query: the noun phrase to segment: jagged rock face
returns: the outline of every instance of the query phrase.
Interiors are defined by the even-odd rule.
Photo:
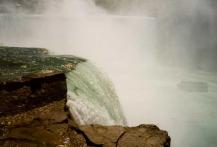
[[[67,93],[66,86],[65,78],[64,74],[60,74],[58,75],[51,76],[49,77],[32,79],[32,80],[24,82],[14,82],[10,83],[0,84],[0,97],[1,101],[0,110],[0,116],[4,116],[16,114],[24,112],[38,107],[47,105],[48,104],[53,101],[57,101],[66,98],[66,91]]]
[[[156,126],[144,125],[132,128],[119,126],[104,126],[96,125],[78,126],[70,116],[66,107],[66,87],[64,74],[54,75],[49,77],[34,79],[27,82],[21,82],[7,83],[6,85],[2,85],[0,92],[0,100],[1,98],[0,109],[1,113],[0,118],[0,146],[7,147],[34,147],[49,146],[86,147],[90,146],[95,147],[134,147],[138,146],[145,147],[169,147],[170,143],[170,139],[167,133],[158,129]]]
[[[85,138],[74,130],[69,127],[68,122],[69,117],[68,112],[66,106],[66,83],[64,74],[57,75],[53,75],[48,77],[40,78],[35,78],[31,80],[24,82],[20,82],[6,83],[5,85],[1,85],[0,96],[1,101],[0,106],[0,146],[7,147],[21,147],[25,146],[29,147],[40,146],[56,146],[60,145],[72,147],[82,146],[86,144]]]
[[[70,128],[67,122],[68,117],[65,108],[65,101],[64,99],[60,101],[55,101],[45,106],[36,108],[32,110],[12,116],[0,118],[0,121],[5,123],[8,125],[1,125],[0,146],[7,147],[21,147],[25,146],[29,147],[52,146],[58,146],[63,145],[61,146],[75,147],[84,146],[86,143],[85,138],[74,130]]]
[[[28,146],[55,146],[59,145],[76,146],[79,144],[85,144],[85,139],[80,135],[68,127],[67,118],[68,120],[68,112],[66,109],[66,93],[67,93],[65,73],[74,69],[77,64],[86,60],[72,56],[55,56],[49,55],[47,49],[31,48],[4,47],[0,47],[0,101],[0,146],[21,146],[19,147]],[[76,140],[71,140],[69,137],[76,138]]]
[[[70,71],[74,69],[78,63],[86,61],[85,60],[77,57],[71,56],[61,56],[49,55],[48,50],[40,48],[30,48],[8,47],[0,47],[0,97],[1,101],[0,110],[0,116],[5,116],[12,115],[24,112],[38,107],[47,105],[51,102],[60,100],[66,97],[67,90],[66,85],[66,79],[64,73]]]
[[[63,146],[68,147],[170,147],[170,138],[167,133],[167,132],[159,130],[156,126],[144,125],[132,128],[119,126],[104,126],[96,125],[78,126],[69,113],[66,104],[67,99],[66,96],[66,79],[64,73],[75,68],[76,64],[85,60],[71,56],[69,57],[57,56],[53,58],[53,56],[47,55],[47,51],[43,49],[33,49],[33,50],[18,48],[0,48],[0,65],[1,69],[0,88],[0,146],[5,147],[59,147]],[[47,73],[43,71],[50,70],[51,72]],[[32,71],[33,66],[38,67],[33,69]]]

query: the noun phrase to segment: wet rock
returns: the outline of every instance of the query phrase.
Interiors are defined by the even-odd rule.
[[[46,145],[42,144],[29,141],[25,140],[19,140],[9,139],[5,141],[2,143],[0,143],[1,146],[4,147],[40,147],[38,146],[42,147],[46,147]]]
[[[44,106],[54,101],[58,101],[66,98],[66,82],[64,73],[73,70],[78,63],[86,61],[85,60],[77,57],[71,56],[57,56],[48,54],[48,50],[39,48],[30,48],[8,47],[0,47],[0,97],[1,101],[0,110],[0,116],[13,115],[24,112],[39,107]]]
[[[58,75],[54,75],[49,77],[33,79],[29,81],[23,82],[11,82],[3,84],[0,84],[0,97],[1,101],[0,110],[0,116],[5,116],[12,115],[28,111],[38,107],[44,106],[54,101],[58,101],[66,98],[66,87],[65,76],[64,74],[60,74]]]
[[[113,144],[113,143],[115,144],[120,136],[125,132],[125,129],[123,127],[117,126],[108,126],[106,127],[98,125],[91,125],[89,126],[80,126],[79,128],[87,137],[91,142],[98,145]]]
[[[60,56],[52,55],[48,54],[48,50],[39,48],[30,48],[8,47],[4,47],[0,46],[0,82],[2,83],[9,82],[28,81],[29,79],[46,77],[49,76],[67,72],[72,70],[75,69],[75,68],[78,63],[86,61],[85,59],[80,58],[73,56]]]
[[[47,128],[43,126],[38,126],[40,127],[34,127],[26,128],[28,127],[23,127],[12,129],[8,135],[7,134],[7,138],[11,138],[21,140],[26,140],[38,142],[43,143],[58,145],[59,144],[64,144],[64,139],[62,137],[62,132],[67,132],[66,128],[64,126],[60,126],[63,127],[60,134],[56,133],[58,132],[51,131]],[[52,125],[48,127],[53,127],[53,130],[56,127],[58,127],[55,129],[61,129],[58,126],[54,126]]]
[[[100,145],[104,147],[156,147],[169,147],[170,145],[170,138],[167,133],[166,131],[162,131],[157,127],[153,125],[141,125],[137,127],[133,127],[111,126],[90,125],[88,126],[80,126],[79,128],[90,142],[96,145]]]
[[[75,65],[86,60],[71,56],[52,56],[48,55],[48,51],[44,49],[32,49],[20,48],[0,47],[0,101],[0,146],[7,147],[170,147],[170,139],[167,132],[159,130],[156,126],[148,125],[142,125],[137,127],[109,126],[94,125],[80,126],[74,121],[73,116],[70,116],[66,105],[67,98],[66,93],[66,79],[64,73],[75,69]]]
[[[69,129],[68,133],[69,131],[69,136],[72,147],[87,147],[86,139],[85,138],[82,134],[78,133],[75,129]]]
[[[165,130],[164,132],[157,127],[153,125],[141,125],[137,127],[127,128],[125,133],[119,139],[118,144],[117,142],[117,147],[170,147],[170,138]]]

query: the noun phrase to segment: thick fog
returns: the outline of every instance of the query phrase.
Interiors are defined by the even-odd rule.
[[[71,54],[84,57],[91,60],[99,67],[106,72],[113,82],[120,98],[121,103],[129,125],[137,125],[143,123],[153,123],[168,131],[172,138],[172,146],[177,147],[183,146],[190,147],[202,147],[206,146],[215,147],[217,144],[216,140],[217,136],[217,118],[215,105],[217,102],[217,77],[216,73],[217,67],[217,2],[213,0],[144,0],[65,0],[59,1],[55,0],[43,1],[43,4],[40,3],[34,4],[33,13],[27,4],[24,8],[18,3],[14,4],[14,0],[9,1],[2,1],[0,8],[0,44],[11,46],[41,47],[50,49],[54,54]],[[196,83],[202,83],[208,87],[208,92],[188,92],[180,90],[177,86],[184,81],[192,81]]]
[[[63,39],[54,38],[60,40],[53,43],[54,48],[57,48],[56,43],[65,46],[66,42],[73,42],[65,40],[72,40],[70,32],[78,29],[82,30],[76,35],[77,41],[73,40],[77,44],[81,44],[80,42],[86,42],[86,38],[89,43],[92,42],[87,48],[96,48],[95,44],[99,45],[99,43],[105,47],[97,46],[98,50],[108,51],[110,47],[115,48],[118,44],[123,46],[118,49],[128,48],[122,44],[128,43],[132,46],[132,44],[137,44],[137,48],[133,47],[127,47],[137,51],[139,45],[143,43],[147,43],[152,46],[150,47],[146,45],[142,47],[148,49],[148,52],[142,53],[144,54],[154,53],[153,58],[157,58],[158,62],[169,65],[202,70],[216,71],[217,53],[217,2],[214,0],[184,0],[180,1],[162,0],[137,0],[133,1],[127,0],[80,0],[60,0],[62,1],[50,0],[37,2],[33,0],[28,2],[22,2],[22,0],[0,0],[0,12],[6,12],[13,15],[19,15],[21,18],[23,14],[26,21],[22,26],[31,29],[33,37],[26,37],[35,42],[36,39],[35,34],[40,34],[38,23],[36,27],[28,20],[26,14],[33,14],[38,16],[38,18],[30,18],[34,21],[37,21],[42,27],[46,25],[51,27],[48,31],[53,32],[52,27],[55,31],[68,32],[67,36],[63,32],[65,39],[63,44]],[[101,29],[110,33],[103,37],[98,37],[97,34],[101,33],[100,30]],[[70,24],[70,27],[63,25],[67,25],[67,21],[72,20],[72,17],[76,18],[75,23]],[[58,20],[62,19],[61,23],[55,23],[54,17],[58,18]],[[58,35],[51,35],[51,33],[45,33],[47,38],[50,34],[53,38]],[[108,45],[107,45],[111,38],[115,41]],[[148,33],[141,32],[145,30],[151,31]],[[95,37],[90,37],[93,32]],[[3,37],[0,42],[4,43]],[[119,36],[112,34],[114,33],[119,34]],[[114,39],[114,35],[119,38]],[[96,40],[96,38],[100,38],[101,40]],[[30,36],[22,32],[26,35],[21,36]],[[48,42],[52,40],[52,39],[45,41]],[[149,27],[141,25],[149,25]],[[85,37],[82,39],[78,38],[80,37]],[[143,19],[145,23],[142,24]]]
[[[152,16],[156,17],[157,24],[158,40],[158,55],[160,62],[164,61],[168,64],[171,64],[177,66],[181,66],[187,68],[191,68],[203,70],[216,70],[217,68],[216,64],[217,60],[216,56],[217,54],[217,2],[214,0],[173,0],[151,0],[137,0],[133,1],[125,0],[118,1],[113,0],[110,4],[110,9],[112,13],[124,15],[143,16]],[[99,4],[104,5],[108,5],[108,0],[106,4],[99,0],[96,0]]]

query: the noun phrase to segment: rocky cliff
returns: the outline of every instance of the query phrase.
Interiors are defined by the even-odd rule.
[[[69,113],[66,104],[67,99],[66,96],[66,79],[64,73],[70,70],[74,70],[75,66],[81,62],[85,62],[85,60],[83,59],[71,56],[49,56],[47,51],[43,49],[32,49],[20,48],[0,47],[0,61],[0,74],[1,75],[0,82],[0,146],[7,147],[35,147],[52,146],[59,147],[63,146],[68,147],[119,147],[170,147],[170,138],[167,132],[161,130],[157,127],[153,125],[141,125],[136,127],[116,126],[102,126],[97,124],[82,126],[78,126]]]

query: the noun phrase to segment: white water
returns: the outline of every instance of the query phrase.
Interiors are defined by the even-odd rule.
[[[106,75],[100,72],[94,65],[89,62],[84,62],[77,65],[76,69],[66,74],[67,82],[68,99],[67,104],[72,115],[76,122],[81,125],[90,124],[113,125],[126,125],[126,121],[120,106],[119,99],[115,92],[112,84]]]

